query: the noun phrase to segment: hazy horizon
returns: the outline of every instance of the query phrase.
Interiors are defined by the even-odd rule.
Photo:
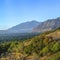
[[[60,17],[60,0],[0,0],[0,30],[4,30],[19,24],[25,22],[35,20],[40,22],[44,21],[48,19],[52,19],[55,18]]]

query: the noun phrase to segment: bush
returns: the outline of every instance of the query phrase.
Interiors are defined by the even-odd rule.
[[[54,54],[48,58],[46,59],[49,60],[60,60],[60,52],[58,52]]]
[[[40,56],[48,55],[46,54],[50,51],[49,50],[47,45],[45,48],[44,47],[40,53]]]
[[[60,43],[58,42],[56,42],[51,48],[51,49],[52,52],[56,52],[60,50]]]

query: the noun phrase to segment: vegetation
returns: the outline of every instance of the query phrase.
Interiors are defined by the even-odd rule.
[[[52,32],[50,31],[51,32],[46,32],[32,38],[22,41],[17,41],[19,40],[14,41],[2,42],[0,44],[0,60],[5,60],[3,59],[8,60],[14,60],[12,59],[17,60],[30,60],[28,59],[35,60],[40,60],[38,59],[43,60],[60,60],[60,39],[56,38],[58,39],[53,39],[53,37],[52,36],[48,36],[49,34],[55,32],[56,30]],[[60,30],[59,29],[59,31],[60,31]]]

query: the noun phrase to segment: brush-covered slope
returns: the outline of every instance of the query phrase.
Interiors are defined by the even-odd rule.
[[[56,40],[60,39],[60,28],[58,29],[54,32],[46,35],[48,37],[52,37],[54,39],[58,39]]]
[[[47,31],[47,32],[45,32],[39,35],[39,36],[36,36],[32,38],[25,41],[20,42],[20,41],[13,41],[11,42],[11,41],[10,42],[5,42],[0,44],[0,60],[3,60],[4,59],[4,60],[59,60],[60,59],[60,38],[58,37],[56,38],[56,36],[53,35],[56,35],[56,33],[58,33],[57,36],[60,36],[59,33],[60,33],[60,29],[58,29],[53,31]],[[56,39],[53,39],[53,38],[56,38]],[[59,32],[59,33],[58,32]],[[52,35],[51,35],[52,34]]]

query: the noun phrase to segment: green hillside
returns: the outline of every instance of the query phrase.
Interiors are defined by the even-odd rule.
[[[26,41],[20,41],[22,42],[18,41],[12,41],[8,42],[10,41],[6,42],[4,42],[2,43],[1,41],[0,46],[0,60],[60,60],[60,29],[57,29],[53,31],[48,31],[43,33],[38,36],[36,36],[30,39],[24,40]]]

